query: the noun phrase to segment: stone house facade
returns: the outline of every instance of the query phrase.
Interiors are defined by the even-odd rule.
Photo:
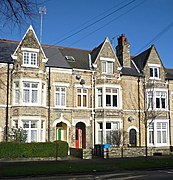
[[[116,141],[113,141],[113,132],[121,132],[120,144],[126,146],[145,146],[146,139],[148,147],[168,148],[173,145],[173,126],[172,122],[173,116],[173,69],[165,69],[154,44],[148,49],[136,56],[132,57],[130,53],[130,44],[124,34],[119,37],[116,49],[113,48],[108,38],[107,38],[97,47],[90,51],[72,48],[68,48],[59,46],[43,45],[40,44],[31,25],[20,42],[0,40],[0,138],[2,142],[5,134],[7,134],[11,127],[21,127],[27,131],[27,142],[42,142],[59,140],[68,141],[69,147],[86,149],[92,148],[97,144],[110,144],[116,146]],[[8,136],[4,137],[8,140]]]

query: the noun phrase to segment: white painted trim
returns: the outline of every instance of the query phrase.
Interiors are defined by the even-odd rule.
[[[72,69],[58,68],[54,68],[50,67],[50,71],[56,73],[60,73],[63,74],[61,73],[66,74],[72,74]],[[49,70],[49,67],[46,67],[46,71],[48,74]]]
[[[140,72],[140,71],[132,59],[131,61],[135,67],[138,72],[139,74]]]
[[[63,113],[61,113],[60,118],[55,120],[54,119],[53,126],[54,127],[56,127],[56,124],[62,122],[66,124],[67,124],[68,127],[71,127],[71,123],[66,119],[64,117]]]
[[[76,126],[77,123],[81,122],[85,124],[87,128],[88,127],[91,126],[90,122],[90,118],[72,118],[72,126]]]
[[[104,57],[100,57],[100,61],[106,61],[115,62],[115,59],[113,58]]]
[[[122,89],[120,84],[101,84],[94,86],[97,88],[102,88],[100,87],[107,88],[105,87],[112,88],[117,88]]]
[[[161,67],[161,65],[159,64],[154,64],[148,63],[148,66],[151,67]]]
[[[70,86],[70,83],[58,82],[53,82],[53,86],[68,87]]]
[[[41,50],[41,52],[42,52],[45,59],[47,58],[45,54],[39,41],[33,28],[32,25],[30,25],[23,37],[19,44],[18,45],[16,49],[12,55],[15,55],[17,51],[21,45],[24,39],[29,31],[29,30],[33,30],[32,31],[34,35]]]
[[[129,133],[131,129],[135,129],[137,133],[138,132],[139,134],[139,131],[137,127],[135,126],[130,126],[127,130],[128,134]]]
[[[120,84],[98,84],[100,85],[96,85],[95,88],[95,105],[96,109],[122,109],[122,88]],[[107,107],[106,104],[106,95],[105,97],[106,92],[106,88],[117,88],[118,90],[118,96],[117,103],[118,101],[117,107]],[[98,107],[98,95],[97,90],[98,88],[102,88],[102,107]]]
[[[92,73],[92,70],[84,69],[79,69],[73,68],[74,72],[75,71],[88,72]]]
[[[17,60],[17,56],[13,55],[11,55],[11,56],[13,60]]]
[[[22,47],[21,50],[24,51],[35,52],[39,53],[38,52],[41,50],[33,48],[28,48]]]
[[[169,123],[169,119],[155,119],[153,120],[154,126],[154,144],[149,144],[149,127],[147,127],[147,134],[148,140],[147,138],[147,143],[149,147],[165,147],[170,146],[170,135],[171,131],[170,133]],[[162,123],[166,122],[167,124],[167,129],[166,134],[167,132],[166,136],[167,134],[167,143],[157,143],[157,129],[156,125],[157,127],[157,122],[161,122]],[[149,124],[152,120],[150,119],[148,119],[147,123]]]
[[[75,84],[74,87],[77,88],[83,88],[90,89],[91,87],[91,85],[85,85]]]

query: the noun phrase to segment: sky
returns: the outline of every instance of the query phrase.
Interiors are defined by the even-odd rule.
[[[130,43],[130,51],[132,56],[134,56],[145,50],[154,44],[165,67],[169,68],[173,68],[173,0],[42,0],[42,7],[46,5],[46,13],[43,17],[42,32],[42,43],[47,44],[91,50],[96,47],[104,41],[107,36],[115,48],[117,44],[117,37],[124,33]],[[0,34],[0,39],[16,40],[20,41],[29,26],[29,22],[20,28],[16,28],[12,30],[7,27],[3,28],[3,33]],[[40,38],[40,16],[31,22],[39,40]]]

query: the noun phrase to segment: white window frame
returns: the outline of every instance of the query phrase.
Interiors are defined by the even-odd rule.
[[[106,100],[107,102],[107,96],[110,96],[110,104],[108,105],[106,101],[106,107],[115,108],[119,107],[118,106],[118,88],[114,88],[106,87],[106,91],[109,90],[111,91],[109,92],[105,92]],[[116,97],[116,103],[115,101],[116,105],[114,105],[114,104],[114,97]],[[117,92],[112,92],[115,91]]]
[[[106,143],[110,144],[109,143],[107,140],[107,134],[112,131],[117,130],[121,130],[122,126],[122,120],[120,119],[110,119],[105,118],[104,120],[102,119],[100,119],[96,120],[96,144],[100,144],[100,143],[104,144]],[[106,127],[107,125],[105,124],[110,123],[111,123],[111,129],[107,129]],[[100,133],[102,137],[102,142],[99,141],[99,137]],[[102,128],[101,130],[100,125],[102,122]]]
[[[45,120],[41,120],[41,124],[40,129],[41,129],[40,136],[40,140],[41,142],[45,142]]]
[[[108,74],[112,75],[114,72],[114,62],[110,61],[101,61],[101,66],[102,74]]]
[[[98,132],[97,131],[98,134],[98,138],[97,136],[98,140],[98,144],[103,144],[103,122],[97,122],[97,126]]]
[[[95,107],[98,109],[121,109],[122,107],[122,89],[120,85],[118,84],[114,85],[110,84],[102,84],[97,86],[96,85],[95,92],[96,96]],[[111,102],[111,106],[106,106],[106,94],[110,94],[111,96],[112,101]],[[116,95],[117,97],[117,106],[113,106],[113,95]],[[106,88],[115,89],[118,91],[116,93],[112,92],[114,90],[111,90],[111,93],[106,93]],[[102,106],[99,106],[99,101],[98,103],[99,99],[98,96],[100,95],[102,94]],[[99,93],[98,89],[102,89],[102,93],[100,93]]]
[[[41,105],[44,106],[46,105],[46,87],[45,83],[42,82],[41,87]]]
[[[77,104],[77,107],[80,108],[88,108],[88,88],[79,88],[78,86],[77,91],[77,102],[76,100]],[[78,105],[78,96],[82,97],[81,98],[81,101],[80,102],[81,106]],[[86,106],[84,106],[84,96],[86,96]],[[79,91],[80,89],[80,93]],[[87,92],[84,92],[85,91]]]
[[[23,51],[23,62],[22,66],[31,67],[33,67],[37,68],[38,66],[38,57],[36,56],[38,56],[36,52],[33,52]],[[27,59],[27,63],[25,57],[29,58]]]
[[[20,103],[20,82],[18,81],[14,81],[14,102],[13,100],[14,104],[15,105],[21,104]],[[18,86],[15,85],[19,84],[18,85]]]
[[[22,120],[22,124],[24,124],[22,126],[25,131],[26,129],[27,135],[27,141],[25,141],[29,143],[32,142],[38,142],[38,130],[39,132],[38,125],[38,120]],[[31,141],[32,131],[36,131],[36,140],[35,141]],[[32,123],[36,123],[36,127],[33,128],[32,125]],[[28,127],[25,127],[25,123],[28,123]]]
[[[153,120],[148,120],[148,126],[147,130],[148,136],[148,146],[153,147],[168,146],[170,145],[169,134],[169,121],[168,119],[162,120],[154,119],[156,120],[151,121]],[[158,132],[161,132],[161,142],[158,142]],[[150,142],[150,133],[153,132],[153,142]],[[165,133],[166,142],[163,142],[163,135],[164,133],[162,132],[166,132]],[[161,124],[161,128],[158,128],[158,124]],[[166,130],[163,125],[165,124],[166,126]],[[152,126],[152,128],[150,124],[154,124]]]
[[[155,89],[150,90],[152,89],[148,89],[146,90],[147,94],[147,103],[146,101],[147,109],[150,110],[160,110],[164,111],[168,110],[168,90],[164,89],[163,89],[153,88]],[[157,102],[156,102],[157,100],[155,99],[159,99],[160,108],[157,107]],[[165,107],[161,106],[163,105],[162,102],[165,101]]]
[[[66,107],[66,87],[62,86],[57,86],[56,84],[55,89],[55,107],[60,107],[58,108]],[[58,101],[58,97],[59,95],[59,99]]]
[[[39,103],[39,82],[23,81],[22,84],[22,103],[27,105],[31,104],[29,105],[38,105]],[[33,92],[36,91],[37,93],[36,98],[37,98],[36,102],[34,102],[32,101],[34,96]],[[23,96],[25,96],[25,92],[23,91],[28,91],[28,101],[26,102],[25,103],[26,97]],[[24,86],[27,82],[29,85],[29,87],[24,87]],[[31,86],[33,85],[37,85],[37,88]]]
[[[160,66],[161,68],[160,64],[149,64],[151,63],[148,64],[149,70],[149,79],[160,80]],[[151,73],[151,68],[152,70],[152,76]],[[156,75],[157,72],[157,77]]]
[[[98,107],[103,107],[103,89],[101,88],[97,88],[98,104]]]

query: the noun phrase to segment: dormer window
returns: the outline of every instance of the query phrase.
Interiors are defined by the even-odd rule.
[[[65,56],[66,60],[73,62],[75,62],[75,58],[72,56]]]
[[[149,64],[149,67],[150,79],[159,79],[160,77],[160,65],[154,64]]]
[[[100,57],[101,65],[101,70],[102,74],[106,74],[111,75],[114,73],[114,65],[115,59],[111,58]]]
[[[113,71],[114,63],[109,61],[102,61],[102,73],[107,74],[113,74]]]
[[[150,78],[157,79],[159,78],[159,68],[157,67],[150,67]]]
[[[23,52],[23,65],[26,66],[33,67],[37,67],[37,53],[33,52]]]

